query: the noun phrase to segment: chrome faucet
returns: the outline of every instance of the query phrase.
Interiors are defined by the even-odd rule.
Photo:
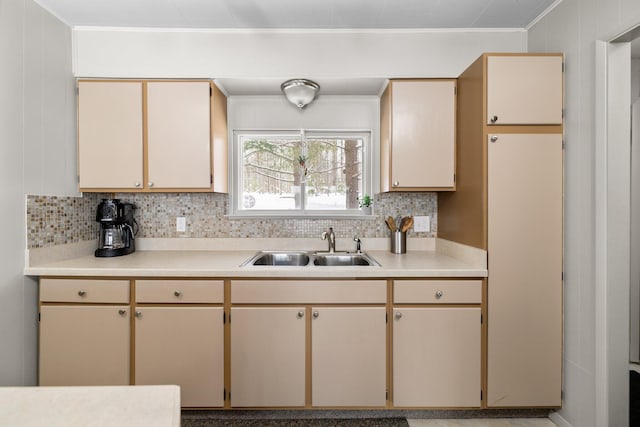
[[[356,242],[356,253],[358,254],[362,253],[361,246],[361,240],[356,236],[354,236],[354,242]]]
[[[323,231],[321,236],[322,240],[326,240],[328,237],[328,252],[330,253],[334,253],[335,251],[335,235],[332,227],[329,227],[329,232],[325,231]]]

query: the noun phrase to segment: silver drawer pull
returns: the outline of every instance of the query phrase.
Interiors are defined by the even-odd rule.
[[[400,312],[396,312],[395,317],[397,319],[401,319],[402,317],[402,313]]]
[[[298,311],[297,316],[298,319],[299,317],[299,319],[303,317],[304,316],[304,312],[305,311],[302,310]]]
[[[180,297],[182,294],[182,292],[178,290],[175,290],[174,292],[174,296],[176,297]]]
[[[443,294],[443,291],[441,290],[437,290],[435,294],[435,298],[438,299],[442,298]]]
[[[142,312],[140,311],[136,311],[135,313],[135,317],[137,318],[141,318],[142,316]]]
[[[318,311],[314,311],[313,313],[313,317],[316,318],[320,317],[319,316],[319,312]]]
[[[86,292],[87,294],[86,290],[82,290],[82,289],[78,291],[78,295],[82,297],[86,296]]]
[[[121,316],[122,316],[126,315],[127,311],[128,310],[123,309],[119,309],[118,312]]]
[[[490,121],[492,122],[490,123],[496,123],[498,120],[498,116],[494,115],[495,116],[492,116]]]

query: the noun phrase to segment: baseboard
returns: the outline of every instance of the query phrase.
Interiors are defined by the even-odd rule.
[[[563,418],[560,414],[556,412],[552,412],[549,416],[549,419],[557,425],[555,426],[562,427],[574,427],[570,423]]]

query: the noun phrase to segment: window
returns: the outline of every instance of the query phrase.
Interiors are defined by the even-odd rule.
[[[368,173],[370,133],[364,132],[308,131],[261,132],[257,131],[245,132],[239,131],[234,134],[234,190],[232,194],[232,214],[243,215],[283,215],[287,216],[306,215],[317,216],[328,215],[360,215],[358,200],[365,194],[369,194]]]

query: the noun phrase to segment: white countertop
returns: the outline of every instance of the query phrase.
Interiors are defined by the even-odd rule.
[[[181,426],[180,411],[180,387],[173,385],[165,386],[133,386],[59,387],[0,387],[0,425],[28,427],[35,426],[63,427],[88,426],[117,427],[138,426],[177,427]]]
[[[482,250],[471,248],[472,256],[468,256],[469,249],[445,241],[438,245],[441,250],[410,250],[404,254],[394,254],[384,250],[365,251],[382,266],[365,266],[333,267],[312,265],[303,267],[281,266],[239,266],[261,249],[268,250],[274,247],[264,246],[249,250],[239,250],[235,248],[227,251],[217,250],[140,250],[130,255],[110,258],[96,258],[93,254],[61,260],[39,263],[25,268],[25,275],[36,276],[89,276],[132,277],[281,277],[327,278],[424,277],[487,277],[486,258]]]

